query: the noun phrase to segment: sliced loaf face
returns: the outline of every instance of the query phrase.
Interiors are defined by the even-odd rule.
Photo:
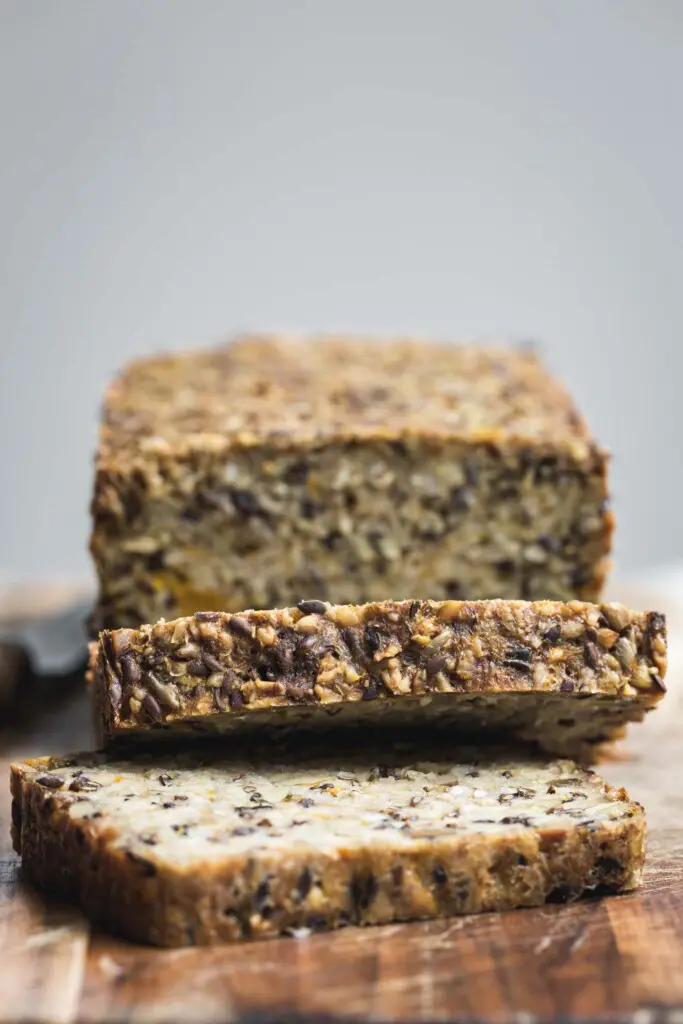
[[[295,763],[197,759],[190,755],[117,761],[102,755],[37,759],[12,766],[13,841],[28,876],[50,895],[77,903],[90,917],[130,939],[161,945],[177,946],[306,933],[351,924],[365,925],[564,902],[587,892],[621,892],[639,884],[644,856],[645,820],[641,807],[571,761],[544,761],[481,748],[455,763],[436,752],[429,761],[413,746],[380,760],[361,753]]]
[[[169,622],[102,633],[92,649],[91,670],[97,727],[104,744],[118,738],[142,740],[249,730],[299,730],[358,723],[415,725],[429,722],[429,727],[496,732],[535,741],[552,753],[586,758],[595,746],[616,735],[626,722],[639,720],[663,696],[666,667],[666,637],[664,616],[650,612],[633,612],[621,605],[522,601],[386,601],[363,605],[335,605],[308,599],[295,608],[231,613],[207,612]]]
[[[532,352],[497,346],[430,344],[424,339],[246,337],[211,351],[169,355],[133,363],[112,383],[105,398],[92,505],[92,552],[100,583],[95,622],[108,626],[129,626],[209,610],[286,606],[310,591],[346,603],[360,603],[385,597],[598,599],[607,567],[613,522],[607,499],[607,454],[597,445],[566,392],[552,379]]]

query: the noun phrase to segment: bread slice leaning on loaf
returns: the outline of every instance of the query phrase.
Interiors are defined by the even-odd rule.
[[[653,612],[634,612],[621,605],[541,601],[385,601],[363,605],[335,605],[307,599],[294,608],[230,613],[208,612],[151,626],[102,632],[90,658],[97,729],[103,744],[123,738],[148,744],[153,739],[267,730],[309,732],[331,725],[425,725],[470,733],[495,732],[536,743],[552,754],[583,758],[592,756],[595,746],[616,736],[627,722],[638,720],[663,697],[666,666],[666,632],[664,616]]]
[[[171,947],[321,931],[350,924],[367,925],[569,901],[587,893],[622,892],[639,884],[644,855],[645,821],[641,806],[569,760],[549,761],[492,750],[474,750],[456,762],[409,747],[378,761],[371,755],[353,754],[303,761],[200,760],[191,755],[113,760],[102,754],[37,759],[12,766],[13,840],[28,877],[51,895],[77,903],[89,917],[130,939]]]

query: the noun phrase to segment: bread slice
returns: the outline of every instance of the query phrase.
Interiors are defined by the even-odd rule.
[[[152,626],[103,632],[90,657],[97,728],[103,744],[120,737],[145,741],[170,735],[270,729],[300,730],[331,724],[417,724],[502,733],[536,741],[550,753],[584,758],[596,744],[614,736],[626,722],[638,720],[663,696],[666,665],[665,617],[657,613],[630,611],[622,605],[491,600],[479,602],[389,601],[356,606],[306,600],[296,608],[230,613],[207,612]]]
[[[454,763],[437,753],[428,760],[408,746],[380,760],[359,753],[303,761],[198,760],[193,754],[115,761],[102,754],[36,759],[12,766],[13,840],[28,877],[50,894],[77,903],[89,916],[130,939],[170,946],[213,943],[422,918],[429,918],[574,900],[583,893],[621,892],[639,884],[644,855],[645,818],[641,807],[571,761],[551,761],[481,749]]]

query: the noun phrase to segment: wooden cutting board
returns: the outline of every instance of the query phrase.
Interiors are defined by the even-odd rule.
[[[611,782],[625,785],[646,807],[650,824],[649,857],[644,887],[635,894],[596,901],[433,922],[363,929],[351,928],[331,934],[204,949],[158,950],[119,941],[90,927],[78,912],[45,899],[23,883],[19,863],[9,843],[9,799],[5,782],[0,787],[0,1021],[181,1022],[347,1021],[472,1021],[535,1024],[539,1021],[683,1022],[683,626],[683,610],[669,607],[656,594],[621,594],[631,604],[661,608],[669,614],[671,661],[668,698],[642,726],[634,728],[619,757],[600,769]],[[78,694],[20,734],[0,735],[0,774],[5,780],[11,759],[87,747],[92,740],[85,696]]]

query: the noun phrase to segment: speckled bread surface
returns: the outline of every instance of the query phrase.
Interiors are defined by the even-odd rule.
[[[53,896],[77,903],[90,917],[130,939],[162,945],[177,946],[306,933],[351,924],[364,925],[563,902],[586,893],[622,892],[639,884],[644,856],[645,818],[640,806],[575,764],[491,751],[469,751],[457,762],[408,748],[384,758],[356,753],[304,762],[199,760],[184,756],[117,761],[98,754],[38,759],[12,766],[13,840],[28,878]]]
[[[296,608],[230,613],[207,612],[134,630],[105,631],[91,649],[91,677],[97,727],[103,743],[122,737],[144,741],[184,734],[210,734],[269,728],[288,730],[368,722],[388,725],[429,723],[434,727],[505,732],[537,743],[554,753],[585,757],[590,747],[612,737],[626,722],[639,719],[663,696],[666,667],[665,617],[655,612],[634,612],[619,604],[491,601],[386,601],[358,606],[341,606],[305,599]]]
[[[342,603],[360,603],[385,597],[598,599],[605,573],[613,523],[606,505],[606,454],[593,440],[569,398],[530,351],[398,340],[382,342],[349,338],[248,337],[214,350],[161,357],[131,364],[107,391],[97,459],[91,547],[100,583],[95,625],[131,626],[199,611],[285,606],[309,592]]]

